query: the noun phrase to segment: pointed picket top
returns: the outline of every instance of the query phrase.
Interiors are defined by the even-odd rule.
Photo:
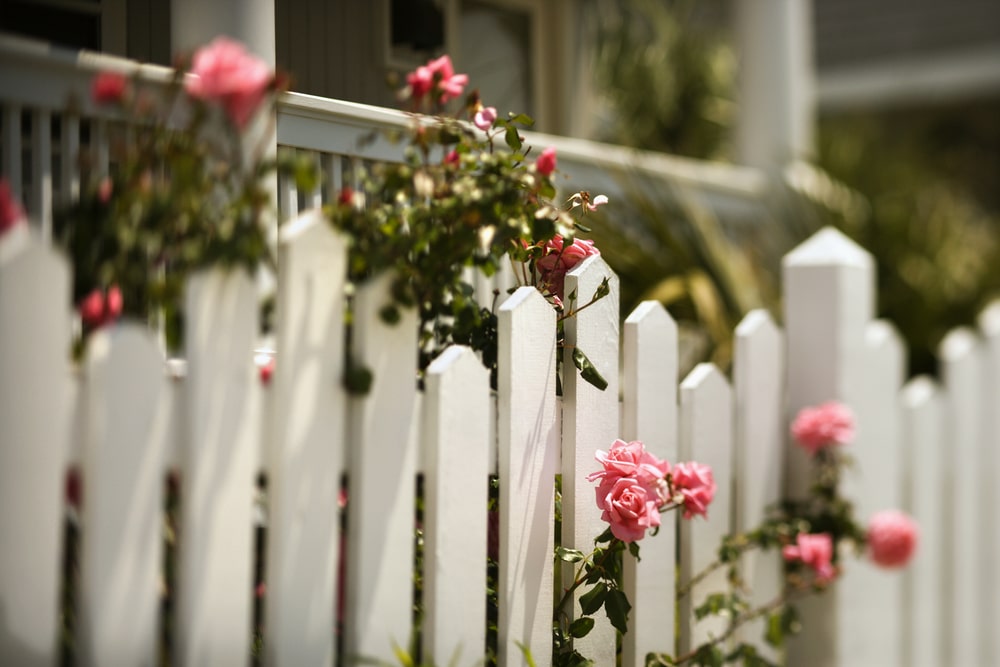
[[[973,329],[966,327],[960,327],[950,331],[942,340],[939,346],[939,354],[942,361],[950,363],[959,362],[975,352],[979,344],[979,338]]]
[[[996,338],[1000,337],[1000,300],[995,300],[988,305],[980,314],[977,321],[980,330],[986,338]]]
[[[676,324],[661,303],[651,300],[640,303],[626,319],[623,329],[622,417],[621,437],[627,441],[641,440],[649,452],[670,462],[677,461],[677,380],[678,348]],[[675,607],[676,512],[662,514],[659,533],[645,537],[641,546],[642,559],[625,558],[623,564],[623,587],[633,607],[629,617],[629,630],[622,638],[622,665],[642,665],[645,654],[673,647]]]
[[[840,231],[832,227],[824,227],[784,256],[783,265],[787,267],[794,266],[823,266],[830,265],[862,267],[868,269],[873,268],[874,262],[872,255]]]
[[[472,349],[464,346],[450,346],[427,367],[424,400],[424,609],[424,656],[432,664],[465,664],[477,658],[486,638],[486,611],[482,601],[486,578],[483,565],[487,557],[488,531],[484,510],[488,504],[489,454],[489,414],[492,410],[489,389],[489,373]]]
[[[162,558],[161,517],[167,436],[170,431],[170,398],[163,370],[163,359],[157,344],[147,328],[137,323],[128,322],[97,332],[88,343],[83,460],[85,494],[81,559],[78,644],[83,665],[111,664],[123,659],[127,664],[151,664],[157,658],[160,573]]]
[[[72,389],[68,357],[70,350],[70,271],[67,263],[20,224],[0,237],[0,435],[0,514],[0,604],[0,654],[11,664],[55,664],[58,658],[56,639],[60,607],[58,601],[65,464],[69,449]]]

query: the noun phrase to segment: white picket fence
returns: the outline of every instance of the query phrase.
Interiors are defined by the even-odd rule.
[[[253,363],[258,297],[251,278],[240,273],[199,275],[188,285],[186,375],[169,375],[153,335],[136,323],[122,322],[95,335],[78,370],[68,360],[71,312],[68,265],[24,227],[0,239],[0,664],[54,665],[60,616],[64,475],[72,462],[81,465],[84,483],[77,635],[80,665],[154,664],[161,618],[162,504],[167,471],[179,471],[181,507],[174,629],[176,665],[246,665],[251,648],[256,473],[269,477],[264,653],[270,665],[331,665],[340,614],[344,655],[393,661],[393,646],[411,639],[416,478],[425,478],[423,651],[434,664],[476,664],[484,655],[488,485],[491,472],[499,478],[499,665],[523,664],[517,641],[529,647],[539,666],[549,664],[553,597],[562,584],[553,580],[553,496],[555,475],[562,473],[563,544],[586,550],[602,527],[586,474],[596,468],[593,454],[616,438],[641,439],[661,457],[710,463],[720,486],[708,518],[680,523],[670,514],[658,535],[642,541],[642,561],[628,566],[625,584],[633,605],[623,664],[640,665],[646,652],[674,650],[674,589],[713,558],[720,536],[752,525],[783,489],[802,491],[804,458],[786,444],[787,418],[803,406],[834,398],[847,401],[858,412],[857,467],[846,480],[862,519],[881,508],[905,506],[921,522],[922,546],[908,574],[877,572],[860,561],[848,561],[846,576],[825,595],[805,604],[804,634],[788,647],[790,665],[992,665],[1000,654],[995,626],[997,523],[993,486],[1000,421],[1000,303],[984,312],[977,330],[955,330],[942,344],[943,386],[922,377],[903,385],[904,351],[891,324],[873,320],[873,263],[867,254],[833,229],[823,230],[786,257],[784,333],[764,311],[751,312],[737,329],[733,379],[704,363],[677,385],[676,325],[658,303],[644,302],[625,319],[621,337],[616,279],[600,257],[590,258],[568,274],[569,289],[585,294],[611,274],[611,295],[568,322],[567,343],[581,345],[611,384],[603,393],[568,372],[556,397],[555,313],[533,288],[523,286],[499,308],[499,390],[491,396],[487,373],[470,349],[450,348],[430,366],[423,394],[415,382],[417,327],[413,312],[391,327],[376,315],[387,297],[385,279],[367,285],[356,294],[356,352],[376,378],[368,396],[351,398],[342,387],[345,244],[314,211],[282,228],[276,374],[264,388]],[[777,555],[763,555],[745,564],[758,601],[778,592]],[[696,645],[722,628],[717,622],[693,622],[688,595],[679,609],[680,648]],[[615,634],[605,621],[579,645],[599,665],[615,665]],[[349,488],[343,605],[338,612],[339,493],[342,477]],[[694,600],[722,584],[710,578],[696,588]],[[759,626],[741,636],[757,640]]]

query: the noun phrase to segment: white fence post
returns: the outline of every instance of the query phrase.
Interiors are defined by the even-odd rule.
[[[787,360],[788,417],[792,419],[801,408],[837,399],[856,409],[857,391],[865,361],[864,331],[874,312],[874,266],[870,255],[838,231],[825,227],[783,258],[783,274]],[[824,667],[846,664],[843,642],[851,639],[837,631],[842,626],[841,616],[857,611],[843,606],[837,583],[821,595],[807,598],[798,605],[803,617],[803,631],[788,643],[788,664]],[[811,461],[798,447],[790,445],[787,449],[786,490],[791,497],[804,497],[812,480]]]
[[[994,631],[994,619],[981,619],[982,596],[993,593],[984,591],[982,573],[984,568],[993,565],[985,560],[984,523],[996,513],[994,507],[982,505],[985,495],[983,483],[995,484],[996,471],[984,469],[983,453],[980,448],[982,423],[983,348],[975,331],[962,327],[949,333],[940,345],[941,372],[950,419],[946,430],[950,451],[945,462],[951,488],[943,489],[942,497],[951,530],[944,543],[952,545],[951,579],[952,589],[945,607],[945,622],[952,622],[951,644],[944,649],[954,665],[983,665],[986,652],[983,648]]]
[[[1000,495],[996,488],[996,478],[1000,471],[1000,299],[989,305],[980,315],[978,323],[983,340],[982,434],[981,449],[985,458],[983,465],[984,491],[986,495],[984,507],[996,508],[1000,502]],[[994,665],[1000,660],[1000,632],[996,631],[996,619],[1000,617],[1000,577],[992,566],[1000,557],[1000,514],[986,511],[982,526],[986,543],[984,547],[983,588],[981,619],[984,623],[986,661]]]
[[[260,429],[260,385],[252,354],[258,326],[257,292],[249,275],[241,270],[202,272],[188,281],[186,300],[186,328],[187,372],[183,410],[188,426],[181,455],[181,509],[176,656],[187,667],[204,666],[245,665],[249,655],[254,547],[252,518]]]
[[[0,663],[30,667],[56,664],[59,614],[60,560],[63,523],[63,485],[70,421],[69,324],[70,274],[64,259],[29,235],[23,226],[0,237],[0,380],[6,388],[0,401],[0,603]]]
[[[553,587],[554,513],[554,478],[558,468],[559,448],[556,407],[555,315],[551,306],[533,286],[518,289],[499,309],[498,392],[498,445],[500,492],[500,512],[498,604],[498,666],[507,667],[524,664],[524,660],[515,642],[519,642],[528,649],[539,667],[551,665]]]
[[[426,662],[437,665],[466,664],[479,660],[485,643],[486,629],[485,607],[487,542],[487,507],[490,464],[489,427],[491,404],[489,392],[489,373],[469,347],[451,346],[427,367],[424,405],[425,451],[424,481],[425,497],[424,608],[424,654]]]
[[[951,663],[950,656],[945,653],[946,639],[951,633],[951,626],[944,602],[950,594],[950,546],[945,537],[950,520],[945,513],[945,495],[950,487],[946,478],[945,408],[937,385],[929,377],[923,376],[910,381],[903,389],[901,397],[904,452],[902,460],[907,471],[907,481],[904,487],[904,508],[919,525],[920,533],[918,548],[905,575],[903,629],[903,664],[912,667],[937,667]]]
[[[162,504],[171,406],[162,356],[154,339],[140,324],[126,323],[93,335],[89,342],[85,391],[86,419],[83,456],[83,509],[78,642],[81,663],[93,666],[155,664],[159,650],[158,623],[162,558]]]
[[[715,496],[708,509],[708,518],[696,517],[680,520],[680,571],[679,584],[685,585],[700,571],[716,561],[722,539],[731,533],[733,470],[733,404],[730,385],[718,368],[711,364],[701,363],[687,376],[680,386],[680,458],[685,461],[694,460],[712,467],[717,488]],[[680,652],[684,654],[726,631],[726,619],[715,616],[696,622],[692,611],[704,601],[704,595],[725,590],[728,585],[726,568],[718,568],[689,591],[679,604]]]
[[[416,380],[418,319],[416,309],[400,309],[400,320],[393,325],[382,321],[379,311],[391,302],[391,275],[386,274],[359,288],[354,305],[353,358],[374,374],[369,394],[351,400],[348,460],[347,599],[345,626],[345,659],[394,659],[393,644],[406,649],[410,640],[413,597],[413,568],[417,451],[410,434],[418,417]]]
[[[565,294],[577,293],[576,302],[567,306],[579,308],[589,303],[604,280],[609,279],[609,294],[565,322],[565,344],[563,369],[562,470],[562,545],[589,553],[594,546],[593,539],[607,528],[595,503],[594,484],[585,478],[599,467],[594,457],[598,449],[607,450],[619,435],[619,371],[619,298],[618,279],[600,255],[586,258],[566,274]],[[594,616],[595,624],[589,635],[574,642],[574,648],[600,667],[614,666],[616,653],[616,631],[606,616],[601,614]],[[584,352],[609,385],[602,391],[584,380],[574,366],[572,355],[576,347]],[[563,587],[571,587],[575,568],[568,566],[563,569]],[[587,589],[578,589],[568,613],[572,619],[577,616],[578,600]]]
[[[346,242],[316,209],[281,228],[277,313],[277,352],[273,383],[274,428],[268,464],[268,522],[265,632],[264,649],[269,665],[333,665],[334,639],[337,564],[340,538],[338,500],[344,457],[346,393],[342,386],[346,265]]]
[[[658,301],[643,301],[625,320],[623,335],[623,391],[622,438],[627,441],[641,440],[649,452],[672,463],[677,462],[677,409],[678,337],[676,323]],[[674,652],[675,584],[677,512],[661,514],[661,526],[657,535],[644,538],[640,546],[641,562],[626,556],[623,563],[623,588],[632,606],[628,632],[623,639],[623,666],[642,666],[648,652]]]
[[[784,407],[785,397],[784,336],[765,310],[753,310],[736,327],[733,372],[735,404],[734,502],[733,532],[751,530],[765,519],[767,508],[781,499],[785,448]],[[780,554],[751,552],[744,555],[741,564],[741,576],[751,590],[749,599],[753,607],[765,604],[780,594],[783,584]],[[776,661],[780,660],[781,652],[762,641],[766,625],[766,618],[748,624],[737,632],[737,639],[756,645],[761,656]]]

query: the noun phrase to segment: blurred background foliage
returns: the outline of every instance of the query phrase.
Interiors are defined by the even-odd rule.
[[[679,323],[693,361],[709,359],[726,368],[732,357],[731,331],[750,308],[766,307],[780,319],[780,262],[782,255],[823,225],[833,224],[870,251],[877,261],[878,315],[893,320],[909,346],[911,373],[936,372],[934,353],[941,339],[951,327],[973,324],[978,313],[1000,290],[1000,99],[986,99],[973,103],[820,115],[815,163],[790,165],[772,185],[753,225],[722,220],[678,184],[650,183],[640,173],[618,173],[629,202],[615,201],[614,212],[594,227],[593,238],[621,279],[624,313],[644,299],[660,299]],[[736,60],[728,37],[717,27],[724,22],[704,20],[703,6],[692,0],[599,0],[591,22],[596,45],[592,72],[605,115],[599,140],[708,160],[730,159],[736,95]]]

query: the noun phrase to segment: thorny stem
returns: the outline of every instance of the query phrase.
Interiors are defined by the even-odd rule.
[[[695,575],[683,586],[678,589],[676,593],[677,602],[681,600],[692,591],[692,589],[704,580],[712,573],[725,566],[734,564],[735,563],[725,562],[717,559],[711,563]],[[736,549],[740,555],[760,546],[750,541],[745,541],[744,543],[737,545]]]
[[[566,604],[571,601],[573,592],[577,589],[586,581],[587,577],[584,573],[588,561],[590,561],[596,551],[596,547],[581,563],[576,573],[573,584],[569,588],[565,590],[563,595],[556,607],[557,612],[568,618],[568,614],[565,610]],[[594,563],[594,567],[603,567],[605,561],[612,552],[610,545],[605,550],[599,563]]]
[[[593,298],[586,304],[574,310],[570,310],[557,318],[557,322],[558,322],[577,315],[581,311],[591,306],[598,301],[604,297],[603,295],[599,297]]]

